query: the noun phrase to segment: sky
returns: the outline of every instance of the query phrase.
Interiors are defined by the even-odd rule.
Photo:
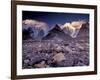
[[[60,13],[56,12],[43,12],[29,11],[22,11],[22,18],[23,20],[30,19],[36,20],[40,21],[45,22],[49,25],[47,26],[53,26],[57,24],[62,24],[63,25],[67,22],[77,21],[80,20],[84,20],[89,22],[89,14],[75,13],[62,13],[58,12]]]

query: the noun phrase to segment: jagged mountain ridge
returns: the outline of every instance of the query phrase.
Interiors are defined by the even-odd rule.
[[[23,40],[27,39],[25,40],[30,39],[36,40],[49,39],[55,37],[55,36],[60,37],[64,36],[71,39],[71,38],[76,38],[78,33],[80,34],[80,29],[81,31],[85,29],[85,30],[89,28],[90,27],[86,25],[89,23],[82,24],[82,27],[79,29],[78,30],[76,29],[72,26],[71,27],[71,29],[69,25],[66,26],[64,29],[62,26],[60,26],[57,24],[51,28],[48,28],[47,24],[43,22],[32,21],[34,22],[33,24],[31,19],[31,22],[29,19],[29,23],[24,21],[22,22],[24,22],[23,25]],[[75,35],[75,37],[72,36],[71,34]],[[74,20],[73,23],[75,24]],[[80,23],[78,22],[77,22],[75,23]],[[69,24],[72,25],[70,23]],[[36,22],[38,23],[35,23]],[[67,27],[68,26],[68,29]]]
[[[67,39],[72,39],[69,35],[64,33],[64,32],[59,25],[56,24],[48,33],[43,39],[44,40],[49,40],[47,39],[51,40],[49,39],[53,40],[57,40],[60,39],[58,40],[62,39],[60,40]]]

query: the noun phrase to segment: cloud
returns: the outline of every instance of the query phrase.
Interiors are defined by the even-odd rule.
[[[30,26],[38,29],[42,29],[45,30],[49,27],[48,26],[45,22],[35,20],[28,19],[24,20],[21,22],[25,25],[27,25],[22,27],[29,27]]]
[[[34,33],[31,33],[28,35],[31,36],[33,38],[41,38],[47,34],[48,30],[48,28],[49,28],[47,23],[40,21],[28,19],[22,21],[23,29],[23,30],[27,30],[31,29],[32,30],[30,31]]]

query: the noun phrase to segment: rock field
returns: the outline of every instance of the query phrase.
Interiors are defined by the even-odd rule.
[[[75,39],[72,41],[63,41],[47,40],[39,41],[27,40],[23,40],[23,63],[22,68],[24,69],[37,68],[41,68],[56,67],[67,67],[82,66],[88,66],[89,64],[89,42],[88,38],[84,39],[83,38],[79,39],[77,39],[79,38]]]

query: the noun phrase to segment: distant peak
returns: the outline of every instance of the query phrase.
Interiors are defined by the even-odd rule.
[[[57,25],[56,23],[55,26],[59,27],[58,23]]]
[[[54,24],[56,25],[51,29],[53,30],[54,29],[62,31],[60,30],[62,30],[60,26],[58,24]]]

